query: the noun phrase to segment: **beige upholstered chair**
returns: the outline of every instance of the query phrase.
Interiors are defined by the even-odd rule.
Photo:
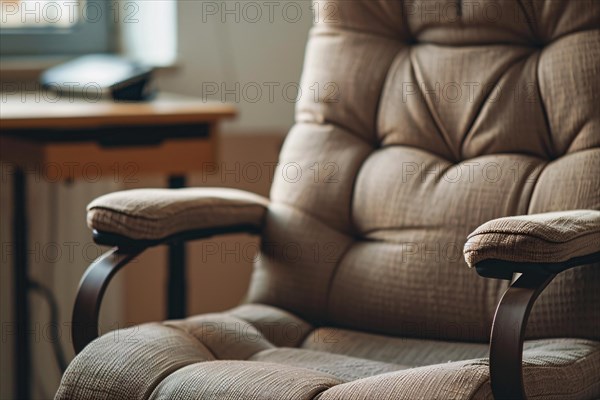
[[[419,2],[391,0],[341,0],[322,3],[308,45],[302,85],[306,94],[297,104],[296,122],[285,143],[269,200],[249,193],[227,189],[137,190],[103,196],[89,205],[88,220],[99,241],[117,245],[110,255],[94,263],[84,278],[75,309],[74,342],[79,353],[65,372],[57,399],[407,399],[463,399],[520,398],[541,399],[591,399],[600,397],[600,134],[600,2],[595,0],[438,0]],[[95,339],[98,302],[111,275],[146,247],[170,240],[189,240],[238,230],[260,233],[262,245],[245,304],[230,311],[138,326],[131,333],[134,340],[115,341],[111,334]],[[309,88],[316,83],[322,89],[317,100]],[[284,175],[289,164],[303,174]],[[503,297],[512,277],[522,273]],[[293,243],[294,253],[284,251]]]

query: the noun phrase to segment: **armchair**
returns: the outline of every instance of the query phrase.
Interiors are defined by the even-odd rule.
[[[77,354],[64,375],[56,399],[272,399],[276,400],[585,399],[600,398],[600,221],[600,117],[598,99],[600,72],[600,1],[532,1],[462,1],[336,0],[316,3],[319,18],[310,34],[301,86],[304,94],[320,84],[317,96],[300,96],[295,122],[282,149],[269,200],[243,192],[206,189],[120,192],[98,199],[89,206],[88,221],[97,242],[115,246],[111,253],[95,262],[83,278],[74,311],[73,337]],[[145,248],[172,240],[189,240],[244,229],[260,234],[261,245],[245,303],[229,311],[142,325],[97,337],[97,312],[104,289],[113,274]],[[284,173],[291,164],[299,173],[292,179]]]

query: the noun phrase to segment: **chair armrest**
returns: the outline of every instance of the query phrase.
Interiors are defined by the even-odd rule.
[[[270,200],[256,194],[235,189],[217,188],[186,188],[184,189],[139,189],[116,192],[99,197],[90,203],[87,208],[87,222],[89,227],[94,230],[95,238],[102,244],[119,244],[124,240],[145,242],[145,245],[150,245],[154,242],[163,242],[171,236],[192,232],[211,230],[219,231],[227,228],[242,227],[260,230]]]
[[[600,261],[600,211],[588,210],[574,210],[495,219],[488,222],[478,228],[469,236],[464,248],[465,258],[470,267],[475,267],[479,275],[491,278],[512,279],[515,272],[523,273],[510,286],[498,304],[494,317],[490,339],[490,373],[492,392],[496,400],[522,400],[527,398],[522,373],[522,356],[526,327],[530,312],[537,298],[557,274],[569,268]]]
[[[482,225],[469,235],[464,248],[465,260],[470,267],[476,267],[478,273],[483,276],[504,279],[511,279],[513,273],[536,270],[557,273],[568,268],[593,262],[600,259],[600,211],[592,210],[574,210],[501,218],[490,221]]]
[[[173,241],[182,241],[208,237],[223,233],[260,231],[270,200],[258,195],[238,190],[221,188],[187,188],[185,189],[141,189],[117,192],[99,197],[89,204],[87,218],[88,224],[94,231],[94,240],[100,244],[116,246],[98,258],[89,266],[81,280],[74,306],[71,330],[74,349],[77,353],[98,336],[98,318],[102,299],[111,280],[117,272],[148,247]]]

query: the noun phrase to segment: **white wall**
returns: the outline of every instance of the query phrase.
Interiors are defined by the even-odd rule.
[[[158,81],[159,86],[165,90],[208,97],[213,99],[234,102],[238,105],[240,116],[235,122],[226,124],[223,131],[272,133],[286,133],[293,122],[294,102],[291,98],[296,92],[295,85],[299,82],[308,32],[312,22],[311,1],[277,1],[273,2],[228,0],[224,1],[178,1],[178,68],[172,72],[163,73]],[[226,94],[222,89],[231,90],[238,84],[238,100],[234,94]],[[284,85],[288,85],[289,94],[282,93]],[[262,88],[262,95],[257,97],[256,87]],[[269,86],[273,87],[273,97],[269,98]],[[268,5],[275,2],[270,14]],[[216,85],[219,93],[211,94]],[[257,10],[261,10],[261,17],[257,19]]]

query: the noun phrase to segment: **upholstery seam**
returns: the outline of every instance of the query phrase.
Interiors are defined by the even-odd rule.
[[[396,226],[381,228],[375,228],[367,230],[361,233],[361,240],[368,242],[373,241],[380,242],[384,242],[395,243],[397,242],[392,241],[376,239],[371,239],[366,236],[371,235],[378,232],[397,231],[414,230],[425,230],[430,231],[438,228],[437,227],[423,226],[415,225],[417,226]]]
[[[550,123],[550,119],[548,115],[547,109],[542,92],[541,87],[540,62],[542,54],[542,51],[539,51],[536,62],[535,70],[536,74],[535,77],[536,85],[535,85],[537,94],[540,100],[540,106],[545,126],[547,133],[549,144],[548,153],[551,159],[552,160],[557,158],[555,146],[552,134],[552,128]]]
[[[315,27],[317,29],[313,29],[310,36],[325,36],[330,33],[348,33],[361,34],[381,38],[387,39],[394,42],[398,43],[405,43],[405,41],[400,39],[396,34],[386,34],[365,30],[360,29],[353,27],[348,26],[336,27],[319,25]]]
[[[355,201],[357,184],[360,174],[363,169],[366,162],[373,154],[377,150],[373,148],[363,159],[357,169],[356,173],[353,177],[351,186],[350,191],[350,195],[348,213],[348,218],[351,231],[351,236],[354,240],[356,237],[359,233],[355,222],[354,217],[353,209]],[[333,269],[337,269],[337,265],[336,267]]]
[[[191,363],[175,367],[163,376],[162,379],[149,387],[147,391],[146,390],[144,394],[144,398],[149,399],[162,382],[170,376],[183,368],[187,367],[191,365],[200,363],[213,361],[218,360],[212,351],[212,350],[207,347],[193,336],[181,328],[173,325],[167,325],[163,323],[159,323],[160,326],[169,328],[180,332],[187,336],[191,339],[193,339],[194,346],[202,349],[207,351],[215,360],[207,360],[191,362]],[[197,344],[200,343],[200,346]]]
[[[294,348],[299,348],[298,345],[301,344],[310,333],[316,329],[312,324],[296,315],[296,314],[282,308],[274,307],[290,313],[294,317],[298,319],[307,324],[310,328],[308,334],[303,336],[298,342]],[[234,314],[228,314],[243,321],[247,323],[253,327],[258,330],[268,343],[274,346],[274,349],[278,349],[286,346],[277,346],[269,340],[266,337],[259,328],[259,327],[244,318],[238,316]],[[246,303],[249,304],[261,304],[263,303]],[[265,349],[259,351],[271,350],[273,349]],[[251,357],[258,353],[258,352],[250,356]],[[263,304],[268,306],[273,307],[267,304]]]
[[[581,28],[570,31],[567,31],[559,35],[552,38],[552,42],[550,43],[548,47],[555,45],[555,43],[563,39],[572,35],[586,33],[591,32],[600,31],[600,28],[598,28],[592,25],[591,27]]]
[[[573,135],[573,137],[569,144],[566,146],[564,155],[565,154],[570,154],[572,153],[571,149],[574,145],[581,133],[584,129],[586,125],[590,124],[590,123],[589,119],[588,121],[581,121],[580,125],[573,129],[573,132],[577,132]],[[595,147],[589,147],[591,148],[584,149],[584,150],[597,148]]]
[[[340,130],[348,133],[352,136],[364,142],[368,145],[372,147],[374,146],[374,140],[370,140],[359,133],[359,132],[340,122],[329,119],[325,119],[322,123],[314,122],[300,122],[304,124],[308,123],[313,124],[320,126],[325,126],[329,125]]]
[[[527,233],[521,232],[514,232],[495,230],[487,230],[468,236],[468,239],[474,238],[478,236],[484,236],[490,234],[496,234],[510,236],[520,236],[533,238],[538,239],[545,242],[555,244],[566,244],[586,236],[590,235],[594,235],[600,233],[600,229],[589,231],[585,231],[575,235],[566,240],[562,241],[555,241],[543,236],[533,234],[532,232]]]
[[[535,40],[540,41],[539,33],[537,28],[537,24],[535,20],[535,10],[531,10],[533,11],[533,15],[529,15],[527,11],[526,7],[522,0],[517,0],[517,4],[521,9],[525,18],[530,31]],[[532,6],[533,8],[533,2],[532,4],[531,2]]]
[[[377,149],[381,147],[382,139],[379,130],[379,119],[381,111],[381,106],[392,68],[400,53],[407,49],[410,57],[411,46],[404,44],[403,43],[390,60],[388,64],[379,89],[379,94],[374,112],[373,130],[374,134],[373,143],[371,147],[371,151],[364,157],[356,171],[351,187],[351,192],[349,208],[349,221],[352,232],[352,236],[355,237],[358,232],[353,216],[353,208],[355,200],[356,188],[359,176],[367,160]],[[401,7],[402,17],[404,20],[406,17],[404,10],[404,1],[402,1]],[[334,274],[337,269],[337,264],[334,269]]]
[[[164,322],[159,324],[162,326],[167,327],[180,332],[184,334],[195,341],[196,343],[200,343],[202,348],[206,349],[214,358],[215,360],[219,360],[218,359],[215,354],[211,349],[182,327],[170,324],[165,324]]]
[[[248,208],[259,207],[260,209],[267,210],[268,206],[257,204],[238,204],[224,205],[205,205],[185,208],[182,212],[178,212],[162,217],[155,218],[143,215],[129,213],[125,210],[112,208],[105,206],[95,206],[90,208],[88,212],[95,210],[109,211],[109,212],[125,216],[129,218],[150,221],[158,221],[158,222],[166,220],[192,212],[205,209],[225,208],[235,208],[233,209]]]
[[[530,215],[531,205],[533,198],[535,192],[539,184],[540,179],[543,173],[546,169],[551,163],[551,161],[543,164],[540,169],[539,173],[538,173],[534,183],[533,183],[530,194],[529,193],[529,198],[526,204],[526,209],[525,211],[527,215]]]
[[[423,40],[419,40],[413,44],[414,46],[423,45],[429,45],[446,48],[454,48],[477,47],[504,46],[509,46],[517,48],[524,48],[540,50],[538,47],[527,43],[516,43],[508,41],[484,42],[468,42],[456,44],[454,43],[446,43],[434,41]],[[489,25],[481,24],[476,26],[485,27]]]
[[[374,141],[372,141],[359,134],[359,133],[347,126],[339,122],[327,119],[322,122],[318,122],[310,120],[304,120],[300,119],[294,122],[294,126],[301,125],[315,125],[320,127],[324,127],[331,126],[335,129],[339,129],[344,133],[348,133],[352,136],[372,147],[374,146]]]
[[[378,98],[374,113],[374,119],[373,126],[370,127],[374,137],[369,140],[361,135],[353,129],[339,122],[327,119],[320,123],[312,121],[308,122],[297,119],[296,123],[312,123],[318,125],[326,125],[328,124],[336,126],[350,133],[364,141],[373,148],[378,144],[377,136],[378,131],[377,127],[378,123],[379,107],[383,94],[383,90],[392,65],[398,54],[403,50],[410,48],[410,44],[403,40],[399,40],[397,36],[391,36],[359,30],[359,29],[345,27],[339,28],[328,27],[319,27],[311,32],[311,37],[324,35],[325,37],[329,33],[341,34],[348,32],[370,36],[381,39],[383,38],[389,41],[395,48],[399,48],[390,60],[386,73],[382,80]]]
[[[318,329],[324,327],[322,326],[314,326],[311,324],[310,324],[312,329],[308,332],[301,338],[303,339],[298,342],[299,346],[303,345],[304,343],[309,337],[312,333]],[[295,347],[299,349],[305,349],[302,347]]]
[[[382,147],[381,145],[383,141],[384,136],[380,134],[379,126],[379,122],[381,110],[381,106],[386,90],[392,68],[399,56],[403,51],[408,50],[408,58],[410,63],[410,56],[411,46],[406,45],[400,47],[395,54],[391,59],[384,76],[382,82],[379,92],[380,94],[377,99],[377,102],[375,106],[374,121],[374,125],[373,130],[375,134],[374,142],[378,149]],[[373,151],[377,149],[373,146]]]
[[[180,330],[192,338],[196,341],[202,344],[202,346],[208,350],[215,359],[210,361],[228,361],[228,359],[222,359],[217,357],[212,349],[207,345],[199,340],[192,334],[187,331],[183,328],[173,325],[164,325]],[[275,345],[269,340],[265,336],[258,328],[244,319],[228,313],[224,312],[222,313],[216,313],[218,314],[233,318],[247,323],[255,329],[257,330],[263,340],[264,339],[269,345],[273,346],[270,349],[275,349],[279,347]],[[268,349],[262,349],[253,353],[248,357],[251,357],[261,351],[268,350]],[[231,361],[248,361],[248,359],[234,359]],[[202,315],[211,315],[210,314],[199,314]]]
[[[287,201],[282,199],[272,202],[272,204],[282,205],[293,210],[301,213],[309,217],[313,220],[315,220],[320,224],[335,232],[348,238],[353,240],[353,235],[349,234],[349,233],[342,230],[338,227],[333,225],[328,222],[326,222],[319,216],[310,212],[303,208],[298,207],[298,206]]]
[[[465,143],[473,136],[473,130],[477,121],[480,117],[481,113],[490,97],[494,92],[494,87],[498,86],[499,82],[508,74],[510,70],[519,64],[520,62],[525,61],[534,54],[535,54],[535,50],[531,50],[531,51],[524,55],[516,58],[513,62],[508,64],[506,68],[500,73],[498,78],[496,81],[494,86],[490,86],[490,91],[485,96],[482,100],[472,120],[469,124],[464,135],[462,136],[459,148],[460,155],[460,159],[464,160],[463,156]]]
[[[427,149],[423,147],[418,147],[417,145],[411,144],[395,143],[385,144],[385,145],[381,146],[381,149],[386,148],[384,149],[391,148],[400,147],[423,152],[433,156],[437,158],[441,162],[446,162],[456,166],[456,162],[447,158],[445,155],[434,152],[430,149]],[[499,154],[505,154],[503,153],[496,153]],[[485,156],[490,155],[489,153]]]
[[[318,400],[323,394],[324,393],[330,389],[341,384],[347,383],[340,380],[340,383],[334,385],[329,387],[324,388],[313,396],[313,400]]]
[[[531,161],[524,169],[526,173],[529,165],[531,169],[525,176],[524,172],[523,178],[517,182],[515,188],[518,189],[515,193],[521,193],[521,196],[516,196],[514,199],[514,203],[513,208],[517,210],[516,215],[528,215],[529,205],[532,197],[533,189],[537,184],[540,175],[543,170],[544,166],[548,164],[548,159],[536,158],[536,162]],[[533,182],[530,181],[532,177],[535,178]]]
[[[416,38],[411,30],[409,25],[406,7],[406,1],[404,0],[400,0],[401,14],[403,24],[406,28],[406,33],[408,40],[409,38],[410,43],[416,43]]]
[[[583,149],[573,152],[566,154],[554,160],[547,160],[543,165],[536,179],[531,191],[529,199],[527,202],[527,215],[533,215],[530,214],[531,202],[533,198],[534,193],[537,188],[540,179],[543,173],[546,169],[549,166],[560,159],[561,161],[576,154],[578,154],[582,152],[600,150],[596,147],[589,148]]]
[[[197,361],[187,364],[175,367],[167,372],[155,385],[150,386],[144,394],[143,399],[148,399],[152,398],[155,392],[162,383],[168,378],[179,371],[192,365],[199,364],[216,360],[206,360],[204,361]]]
[[[327,297],[325,313],[325,319],[330,322],[333,321],[330,319],[331,297],[332,299],[331,292],[332,288],[336,277],[339,271],[341,263],[346,257],[350,251],[352,247],[356,244],[356,240],[350,242],[344,250],[333,269],[332,268],[331,276],[328,283],[327,288]]]
[[[428,98],[423,92],[423,87],[417,83],[419,83],[418,75],[423,78],[421,70],[417,68],[418,64],[414,58],[414,45],[409,50],[409,57],[408,57],[411,70],[411,74],[419,89],[419,93],[424,102],[425,108],[443,140],[443,141],[446,146],[449,153],[453,158],[451,162],[456,163],[460,158],[460,154],[455,152],[451,144],[452,142],[448,133],[442,123],[437,112],[435,112],[433,107],[428,100]],[[420,81],[425,82],[425,80],[423,79]]]

